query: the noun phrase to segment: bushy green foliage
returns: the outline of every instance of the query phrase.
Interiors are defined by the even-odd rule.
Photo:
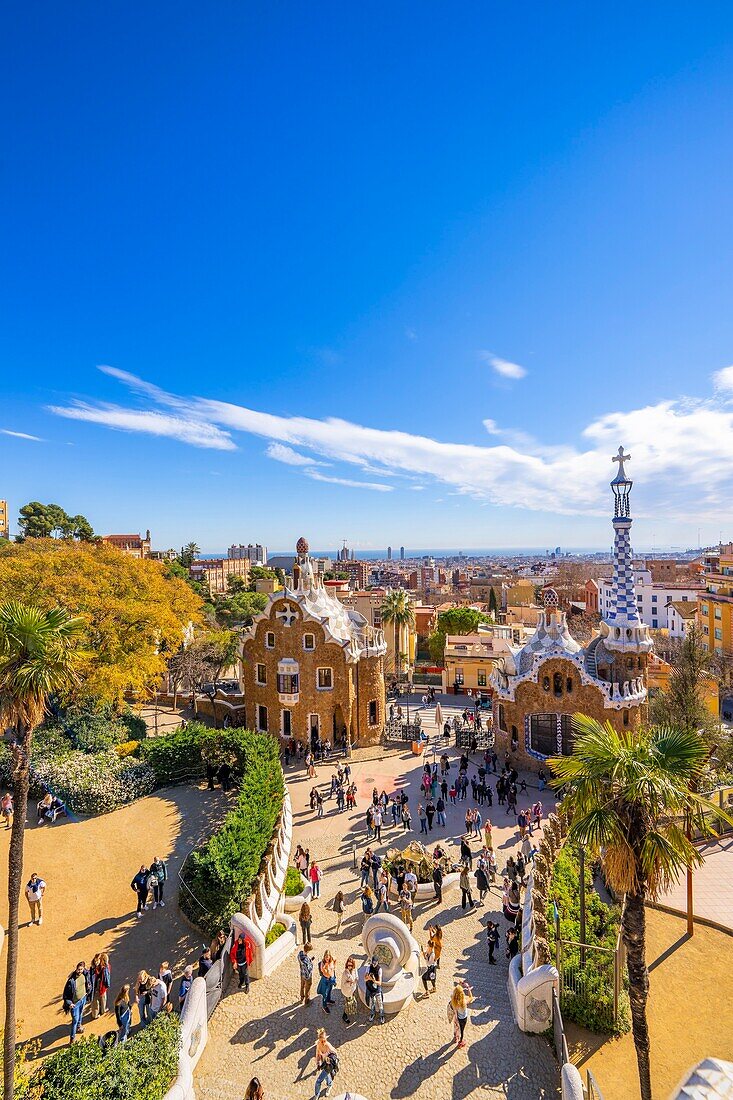
[[[152,792],[156,786],[154,771],[144,762],[130,757],[122,758],[113,750],[92,754],[76,751],[59,758],[49,756],[32,764],[32,786],[37,793],[47,789],[60,798],[74,813],[89,815],[109,812]]]
[[[279,746],[271,735],[238,729],[218,732],[220,738],[217,751],[229,753],[243,771],[237,807],[228,814],[222,826],[202,848],[192,854],[185,867],[184,878],[188,889],[181,890],[180,903],[191,919],[209,933],[227,925],[231,916],[239,909],[251,890],[253,881],[259,871],[263,856],[272,838],[277,819],[282,807],[284,784],[279,758]],[[197,900],[198,905],[191,900],[189,890]]]
[[[630,1029],[628,995],[622,990],[617,1025],[613,1028],[613,957],[605,952],[588,951],[577,993],[563,991],[563,1016],[592,1032],[622,1034]],[[548,895],[547,917],[550,954],[554,959],[556,942],[553,902],[557,905],[560,916],[560,933],[563,940],[580,941],[580,878],[578,847],[568,842],[559,852],[554,867]],[[620,929],[621,914],[619,906],[606,904],[594,890],[592,869],[586,861],[585,874],[586,898],[586,927],[585,942],[614,950]],[[567,969],[580,970],[580,949],[565,947],[564,962]]]
[[[265,935],[265,947],[269,946],[277,940],[286,930],[285,926],[279,922],[275,922]]]
[[[32,1100],[105,1100],[161,1100],[176,1074],[181,1040],[180,1020],[176,1014],[161,1013],[146,1027],[123,1044],[103,1053],[96,1037],[84,1038],[48,1058],[33,1081],[30,1094]]]
[[[140,757],[154,770],[157,784],[162,784],[185,777],[200,775],[203,771],[202,748],[208,737],[217,733],[199,722],[192,722],[185,727],[168,734],[145,740],[140,747]]]
[[[292,897],[300,895],[304,890],[306,883],[300,871],[294,867],[289,867],[286,873],[284,888],[284,894],[288,897]]]

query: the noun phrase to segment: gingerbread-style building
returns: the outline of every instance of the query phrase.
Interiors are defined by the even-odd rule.
[[[521,648],[513,648],[499,662],[491,679],[494,690],[494,725],[497,747],[510,754],[520,767],[538,770],[549,756],[571,753],[573,741],[572,716],[580,712],[611,723],[618,729],[638,727],[645,717],[647,697],[646,670],[652,643],[647,626],[640,620],[634,587],[633,558],[630,541],[630,493],[633,482],[626,476],[625,465],[630,459],[621,446],[613,461],[618,462],[618,471],[611,484],[614,497],[614,571],[612,607],[600,624],[600,633],[583,648],[569,634],[564,611],[559,608],[557,595],[551,587],[545,591],[545,606],[533,637]]]
[[[252,728],[309,743],[319,737],[335,746],[378,743],[384,728],[385,709],[384,656],[387,650],[383,632],[370,626],[362,615],[348,608],[324,586],[321,578],[314,574],[307,541],[302,537],[297,544],[292,587],[271,594],[267,605],[244,634],[241,652],[242,674],[247,724]]]

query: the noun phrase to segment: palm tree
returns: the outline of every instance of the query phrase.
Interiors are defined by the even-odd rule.
[[[555,775],[553,786],[562,787],[562,807],[569,819],[568,838],[586,847],[591,854],[600,855],[605,878],[614,893],[624,897],[621,925],[622,939],[626,950],[633,1037],[636,1051],[642,1100],[651,1100],[650,1047],[646,1009],[649,984],[645,950],[645,903],[666,890],[688,867],[699,866],[704,860],[685,833],[684,820],[691,819],[703,835],[714,832],[704,815],[713,809],[718,817],[725,815],[694,791],[709,752],[697,732],[657,726],[636,731],[616,731],[611,725],[583,715],[574,715],[576,736],[572,755],[549,759]]]
[[[200,551],[199,545],[192,541],[182,547],[179,557],[180,564],[184,566],[185,568],[190,569]]]
[[[399,675],[402,665],[403,655],[401,651],[400,638],[403,628],[414,625],[415,617],[409,594],[403,589],[387,589],[381,609],[382,624],[393,624],[394,634],[395,672]]]
[[[18,951],[18,911],[23,869],[24,840],[29,788],[30,758],[34,731],[44,717],[50,696],[73,686],[77,682],[76,660],[80,653],[76,646],[84,623],[59,607],[48,611],[17,601],[0,604],[0,717],[15,726],[16,736],[12,749],[14,813],[9,849],[8,870],[9,913],[7,944],[6,1001],[3,1066],[5,1100],[13,1098],[16,1030],[16,994]]]

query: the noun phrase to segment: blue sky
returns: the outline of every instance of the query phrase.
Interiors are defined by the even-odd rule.
[[[16,508],[29,499],[53,500],[87,515],[99,532],[151,530],[157,547],[195,540],[212,551],[240,539],[288,549],[302,532],[316,545],[469,547],[608,545],[610,456],[621,442],[632,452],[637,548],[729,539],[733,448],[732,169],[733,7],[722,3],[617,4],[601,12],[586,4],[381,4],[240,3],[70,4],[16,13],[4,36],[0,202],[2,206],[0,492]]]

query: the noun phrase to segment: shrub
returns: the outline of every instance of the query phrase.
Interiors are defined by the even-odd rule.
[[[121,722],[126,728],[128,738],[140,741],[147,737],[147,726],[145,720],[128,709],[128,710],[119,717]]]
[[[575,991],[564,989],[563,994],[563,1013],[566,1018],[589,1030],[603,1034],[622,1034],[630,1029],[630,1014],[627,993],[622,991],[617,1022],[613,1026],[613,956],[606,952],[587,951],[585,963],[581,971],[579,948],[566,947],[564,951],[564,968],[573,970],[579,977]],[[580,874],[578,848],[568,842],[559,852],[554,866],[548,893],[547,917],[550,954],[554,959],[556,942],[553,903],[557,905],[560,916],[561,939],[580,942]],[[586,921],[586,943],[614,950],[619,932],[621,915],[619,906],[606,904],[594,890],[592,868],[586,863],[585,869]]]
[[[185,868],[184,877],[187,888],[180,892],[180,904],[191,920],[210,933],[227,926],[231,917],[240,907],[249,894],[265,853],[272,839],[276,823],[282,808],[284,785],[277,742],[269,735],[238,729],[217,732],[220,751],[227,752],[244,767],[237,807],[229,813],[220,829],[197,851],[192,854]],[[191,900],[189,889],[197,900],[198,906]]]
[[[109,812],[152,792],[155,787],[155,773],[145,762],[131,759],[122,759],[113,751],[91,754],[75,751],[62,758],[45,758],[32,764],[32,779],[34,790],[48,789],[64,801],[73,812],[81,814],[95,814]]]
[[[114,746],[115,753],[121,758],[124,758],[136,754],[140,743],[136,740],[131,740]]]
[[[176,1074],[181,1040],[180,1020],[176,1014],[161,1013],[144,1029],[136,1034],[124,1044],[103,1052],[96,1037],[85,1038],[49,1057],[43,1064],[33,1083],[33,1096],[49,1100],[162,1100]]]
[[[285,926],[281,922],[277,922],[267,931],[265,938],[265,947],[269,946],[277,940],[286,930]]]
[[[192,722],[186,727],[158,737],[146,739],[140,746],[140,756],[153,770],[158,784],[164,784],[176,779],[203,774],[202,748],[207,739],[217,733],[199,722]]]
[[[300,895],[305,887],[306,883],[301,873],[297,868],[289,867],[286,874],[284,889],[284,896],[291,897]]]

